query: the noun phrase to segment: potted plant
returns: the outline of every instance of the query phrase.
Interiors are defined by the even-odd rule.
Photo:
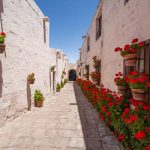
[[[29,84],[34,84],[35,78],[35,77],[34,73],[30,73],[32,74],[28,75],[27,79]]]
[[[34,99],[35,108],[36,107],[42,107],[43,105],[44,98],[42,92],[40,90],[35,90]]]
[[[96,85],[99,83],[101,75],[100,72],[91,72],[90,77],[91,75],[92,80],[94,81]]]
[[[136,71],[131,72],[127,77],[126,80],[129,84],[129,86],[132,92],[133,99],[138,100],[143,100],[145,99],[145,95],[147,91],[148,83],[148,77],[144,72],[140,73]]]
[[[95,56],[91,59],[93,59],[93,63],[94,63],[93,67],[95,68],[99,65],[98,64],[97,56]]]
[[[6,45],[5,44],[6,34],[3,32],[1,32],[0,35],[0,53],[3,53],[5,49]]]
[[[136,38],[137,39],[133,39],[131,45],[127,44],[123,47],[125,48],[121,48],[119,47],[115,48],[115,52],[120,52],[120,54],[123,58],[125,62],[125,66],[135,66],[136,64],[137,56],[137,52],[139,49],[139,48],[144,46],[144,44],[145,43],[141,42],[138,43],[139,40]]]
[[[50,71],[53,72],[54,72],[54,71],[56,67],[55,65],[53,66],[51,66]]]
[[[128,83],[127,83],[125,78],[124,78],[122,73],[120,72],[118,72],[115,76],[114,81],[118,88],[119,93],[121,94],[125,94],[125,92],[128,88]]]
[[[56,88],[56,92],[60,92],[61,86],[58,81]]]

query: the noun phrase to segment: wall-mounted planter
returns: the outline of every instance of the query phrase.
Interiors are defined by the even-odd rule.
[[[30,84],[34,84],[35,80],[35,78],[31,78],[29,79],[28,80],[29,85]]]
[[[0,53],[3,53],[5,50],[6,45],[4,43],[0,43]]]
[[[128,54],[124,56],[123,57],[123,58],[125,62],[125,66],[136,66],[137,57],[137,53],[131,53],[133,54]]]
[[[35,80],[34,73],[30,74],[32,75],[28,75],[27,80],[29,84],[34,84]]]
[[[145,90],[139,89],[131,89],[132,93],[132,96],[134,100],[143,101],[144,101],[146,93],[145,94]]]
[[[117,85],[118,89],[118,93],[124,95],[126,92],[128,88],[128,86],[121,86]]]

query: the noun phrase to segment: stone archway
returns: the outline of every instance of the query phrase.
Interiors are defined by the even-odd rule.
[[[69,81],[75,81],[76,79],[76,70],[75,69],[71,69],[70,71],[69,69],[68,76]]]

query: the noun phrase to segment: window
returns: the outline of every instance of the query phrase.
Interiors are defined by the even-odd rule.
[[[130,0],[124,0],[124,5],[126,5],[126,3]]]
[[[102,21],[102,16],[100,16],[100,17],[96,19],[96,40],[98,40],[98,39],[101,35]]]
[[[125,67],[124,65],[124,75],[126,75],[130,73],[131,71],[136,70],[139,72],[143,72],[144,71],[149,77],[149,81],[150,79],[150,40],[148,40],[144,42],[145,44],[145,46],[138,51],[138,59],[135,67]],[[145,103],[146,103],[150,104],[150,95],[150,91],[148,92],[149,94],[146,95]]]
[[[43,26],[44,38],[44,43],[46,43],[46,23],[44,19],[43,22]]]
[[[91,50],[90,49],[90,37],[88,35],[87,40],[87,51]]]
[[[88,81],[89,79],[89,65],[86,65],[85,68],[86,72],[85,77]]]

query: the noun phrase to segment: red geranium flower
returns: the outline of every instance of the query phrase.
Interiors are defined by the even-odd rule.
[[[143,149],[145,150],[150,150],[150,145],[148,145],[148,146]]]
[[[148,126],[149,127],[145,127],[145,131],[148,133],[150,133],[150,127]]]
[[[5,38],[6,34],[3,32],[2,31],[0,35],[4,36]]]
[[[125,139],[125,135],[124,134],[120,134],[117,138],[118,141],[120,142]]]
[[[146,137],[144,136],[146,136],[144,131],[140,130],[142,131],[138,131],[134,136],[134,138],[140,141],[141,140],[144,138]]]
[[[140,47],[144,46],[144,42],[140,42],[139,45]]]
[[[125,44],[124,50],[127,51],[130,49],[130,45],[128,43],[126,46]]]
[[[148,82],[147,84],[147,88],[148,86],[150,89],[150,82]]]
[[[136,38],[132,40],[132,43],[137,43],[138,41],[138,39]]]
[[[147,110],[146,111],[150,110],[150,106],[148,105],[143,105],[143,110]]]

